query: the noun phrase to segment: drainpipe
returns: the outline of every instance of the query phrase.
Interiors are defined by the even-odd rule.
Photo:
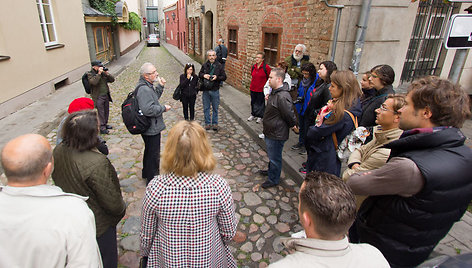
[[[357,27],[355,43],[351,64],[350,68],[356,76],[358,75],[361,56],[362,56],[363,47],[365,42],[365,38],[366,32],[369,16],[371,5],[372,0],[363,0],[362,7]]]
[[[327,7],[336,8],[337,10],[337,15],[336,19],[335,30],[333,39],[332,44],[331,61],[334,61],[336,50],[336,48],[338,36],[340,21],[341,16],[342,8],[344,8],[344,5],[332,5],[328,4],[327,0],[323,0]]]
[[[451,68],[449,73],[448,78],[452,83],[457,84],[459,81],[461,74],[461,72],[465,64],[467,58],[468,50],[469,49],[457,49],[455,53],[455,54]]]

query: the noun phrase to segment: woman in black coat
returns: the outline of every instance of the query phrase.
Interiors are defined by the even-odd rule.
[[[184,118],[186,120],[194,120],[195,110],[195,103],[198,90],[197,87],[198,76],[195,73],[195,68],[193,64],[189,63],[185,65],[184,74],[180,75],[180,82],[179,87],[181,87],[181,97],[180,101],[182,102]],[[190,118],[189,115],[189,107],[190,109]]]

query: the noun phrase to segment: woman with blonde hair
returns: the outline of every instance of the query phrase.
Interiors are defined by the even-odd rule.
[[[179,121],[170,131],[162,156],[162,166],[163,174],[155,177],[147,186],[142,208],[141,245],[141,255],[148,258],[147,267],[237,267],[227,244],[236,233],[236,220],[234,212],[231,190],[226,181],[219,175],[209,173],[216,167],[216,160],[214,156],[205,130],[197,123],[193,121]]]
[[[350,71],[335,71],[330,75],[331,85],[329,89],[332,99],[319,112],[314,126],[310,126],[307,132],[307,141],[306,148],[308,153],[307,168],[307,172],[315,170],[329,173],[340,176],[341,163],[336,154],[335,143],[341,142],[354,128],[354,123],[352,117],[356,118],[361,115],[361,107],[359,99],[362,94],[359,84],[354,74]]]

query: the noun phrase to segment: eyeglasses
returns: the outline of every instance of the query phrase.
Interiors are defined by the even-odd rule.
[[[389,111],[395,114],[396,114],[398,113],[393,110],[388,109],[386,105],[384,104],[383,104],[378,108],[382,111]]]
[[[195,66],[191,63],[187,63],[186,66],[194,67],[192,66]]]

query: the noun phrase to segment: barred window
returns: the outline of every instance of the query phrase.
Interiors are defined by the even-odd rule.
[[[263,28],[263,50],[265,54],[265,63],[271,66],[275,66],[278,61],[279,56],[280,44],[281,29],[277,28]]]
[[[238,51],[238,26],[228,26],[228,51],[229,55],[236,57],[237,57]]]

